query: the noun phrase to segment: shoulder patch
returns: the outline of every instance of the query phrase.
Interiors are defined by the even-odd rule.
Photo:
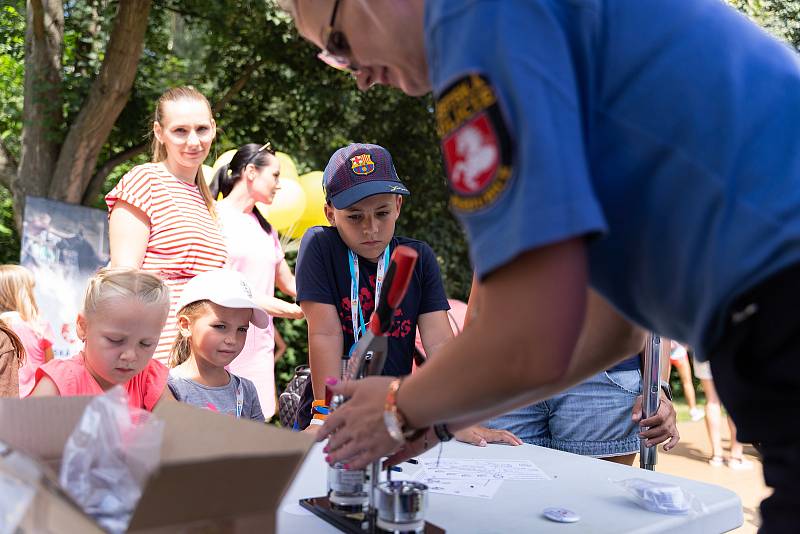
[[[450,203],[454,209],[465,212],[476,211],[492,205],[506,188],[512,175],[512,146],[508,132],[497,102],[495,91],[486,77],[476,74],[471,74],[457,80],[441,93],[436,102],[436,118],[450,191]]]

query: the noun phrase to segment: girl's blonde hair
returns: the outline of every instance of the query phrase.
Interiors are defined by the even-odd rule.
[[[162,121],[164,114],[164,103],[182,100],[192,100],[199,101],[205,104],[208,110],[209,117],[213,119],[211,107],[206,97],[196,89],[190,86],[183,86],[171,88],[164,92],[158,99],[155,111],[154,121],[163,126]],[[212,195],[202,173],[202,166],[199,166],[195,177],[195,182],[213,219],[217,218]],[[158,163],[164,161],[167,157],[166,147],[154,134],[151,147],[152,155],[152,163]]]
[[[186,361],[191,354],[190,337],[184,335],[179,331],[175,339],[171,348],[168,360],[168,367],[172,368],[176,367]],[[182,315],[187,316],[189,319],[194,320],[199,317],[208,310],[208,300],[200,300],[188,304],[181,309],[178,313],[178,318]]]
[[[19,265],[7,264],[0,266],[0,312],[17,311],[24,322],[34,323],[38,320],[39,312],[35,299],[33,290],[35,283],[34,275],[30,270]]]
[[[168,288],[161,278],[151,273],[137,269],[124,267],[126,268],[103,268],[90,278],[83,303],[83,314],[88,315],[94,313],[102,302],[117,297],[134,297],[144,304],[161,304],[165,310],[169,309],[170,304]]]

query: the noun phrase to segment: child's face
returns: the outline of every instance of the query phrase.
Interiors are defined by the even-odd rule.
[[[190,335],[190,343],[192,354],[197,358],[201,358],[214,367],[225,367],[243,350],[252,313],[252,309],[228,308],[210,302],[205,305],[205,312],[193,318],[183,315],[179,316],[179,324],[184,334]]]
[[[86,315],[79,313],[77,323],[78,336],[85,342],[84,356],[87,368],[104,390],[116,385],[125,383],[145,368],[155,351],[168,314],[168,308],[163,304],[154,303],[146,304],[136,298],[128,297],[114,297],[100,302],[96,310]]]
[[[402,203],[402,196],[390,193],[369,196],[345,209],[337,209],[330,205],[325,206],[326,216],[331,224],[336,227],[344,243],[358,255],[373,261],[379,260],[394,234],[396,222],[399,216]]]

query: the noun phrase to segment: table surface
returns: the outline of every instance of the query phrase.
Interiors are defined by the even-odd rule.
[[[680,532],[684,534],[725,532],[743,525],[741,500],[734,492],[714,485],[530,445],[517,446],[491,445],[484,448],[451,442],[444,445],[441,454],[442,458],[474,458],[490,460],[531,460],[552,479],[531,481],[505,480],[492,500],[430,493],[427,520],[451,533],[565,532],[620,533]],[[277,533],[334,533],[340,531],[298,506],[299,498],[325,496],[327,473],[320,444],[316,444],[311,450],[280,505]],[[669,515],[651,512],[642,508],[621,488],[611,481],[638,477],[678,485],[695,496],[704,506],[704,510],[686,515]],[[581,516],[580,522],[572,524],[555,523],[543,517],[542,512],[547,507],[568,508]],[[410,474],[423,467],[405,463],[403,470]],[[440,450],[436,447],[422,456],[436,458]]]

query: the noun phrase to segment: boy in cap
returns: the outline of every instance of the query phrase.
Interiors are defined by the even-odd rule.
[[[373,310],[392,251],[399,245],[411,246],[420,254],[406,295],[394,316],[388,335],[389,348],[383,375],[402,376],[411,373],[417,325],[427,355],[434,355],[438,348],[453,337],[447,314],[449,308],[436,258],[429,245],[421,241],[394,235],[395,225],[399,218],[404,198],[411,193],[399,179],[390,154],[384,147],[368,144],[352,144],[336,151],[325,168],[322,182],[326,198],[325,213],[331,227],[312,227],[303,237],[296,266],[297,298],[308,322],[309,360],[312,372],[312,388],[307,388],[298,416],[298,425],[303,427],[313,411],[312,425],[321,424],[326,415],[324,378],[330,376],[339,376],[342,354],[348,352],[363,333]],[[456,436],[476,444],[497,441],[520,443],[511,433],[473,427]]]

